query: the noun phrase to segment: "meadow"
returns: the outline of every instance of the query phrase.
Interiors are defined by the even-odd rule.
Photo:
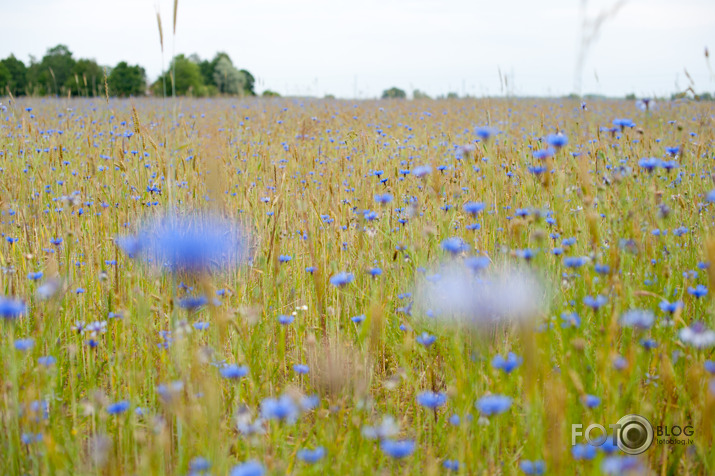
[[[0,114],[1,235],[0,350],[0,474],[714,474],[715,374],[711,283],[715,282],[714,186],[712,104],[685,101],[661,102],[489,99],[351,101],[307,99],[77,99],[3,98]],[[629,413],[645,416],[656,430],[655,441],[643,454],[629,455],[610,440],[595,447],[572,433],[572,424],[610,426]]]

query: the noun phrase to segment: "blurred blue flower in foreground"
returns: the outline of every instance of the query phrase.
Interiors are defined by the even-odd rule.
[[[17,299],[0,296],[0,317],[10,320],[11,319],[15,319],[26,313],[26,307],[25,303]]]
[[[480,398],[475,405],[483,417],[484,416],[489,416],[504,413],[510,408],[512,402],[512,398],[501,395],[491,395]]]
[[[712,347],[715,343],[715,331],[706,328],[703,322],[699,321],[696,321],[689,326],[680,330],[678,335],[681,341],[694,347],[700,349]]]
[[[414,452],[415,444],[414,440],[400,440],[398,441],[386,439],[381,442],[381,450],[386,454],[396,459],[400,459],[409,456]]]
[[[323,447],[318,447],[312,450],[308,449],[303,449],[298,451],[296,455],[298,459],[308,463],[315,463],[322,459],[325,455],[325,451]]]
[[[437,393],[430,391],[426,391],[417,395],[416,399],[419,404],[425,407],[429,408],[434,409],[445,404],[447,398],[444,393]]]
[[[354,275],[351,273],[343,272],[339,272],[331,277],[329,281],[333,286],[340,287],[344,286],[348,284],[354,280]]]
[[[263,476],[265,473],[265,468],[259,461],[251,460],[235,466],[231,469],[230,476]]]
[[[541,475],[545,473],[546,467],[545,462],[540,460],[536,460],[532,461],[528,460],[523,460],[518,464],[523,473],[529,475]]]
[[[247,238],[238,224],[216,215],[195,213],[184,216],[170,215],[153,221],[144,226],[135,236],[122,236],[115,238],[115,243],[131,258],[135,259],[139,258],[156,266],[167,267],[173,272],[196,274],[216,269],[229,269],[238,265],[247,258],[249,247]]]

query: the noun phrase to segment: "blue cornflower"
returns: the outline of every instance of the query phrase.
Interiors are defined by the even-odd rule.
[[[599,310],[602,307],[607,303],[608,299],[603,295],[599,295],[595,297],[590,296],[586,296],[583,301],[586,306],[591,307],[595,311]]]
[[[409,456],[414,452],[415,446],[415,442],[412,440],[397,440],[384,439],[381,443],[381,450],[392,458],[399,459]]]
[[[416,341],[421,344],[426,348],[429,348],[436,340],[436,336],[430,334],[426,332],[425,332],[420,335],[416,337]]]
[[[203,457],[197,456],[192,459],[189,464],[189,469],[192,475],[195,475],[207,472],[210,468],[210,463],[207,459]]]
[[[427,165],[422,165],[424,166],[419,166],[414,168],[412,171],[412,175],[417,176],[415,177],[421,178],[431,173],[432,169],[431,167]]]
[[[148,224],[134,237],[119,237],[114,241],[131,257],[142,256],[148,262],[154,263],[159,266],[167,266],[173,272],[198,273],[205,272],[217,267],[226,269],[236,266],[246,257],[248,247],[246,243],[246,238],[237,224],[216,216],[195,214],[187,216],[170,216]]]
[[[704,362],[704,366],[705,370],[711,374],[715,374],[715,361],[707,360]]]
[[[265,473],[265,468],[259,461],[251,460],[238,465],[237,465],[232,468],[229,476],[263,476]]]
[[[376,202],[382,204],[382,205],[390,203],[393,199],[393,197],[390,193],[387,193],[383,194],[378,194],[374,197]]]
[[[364,314],[360,314],[362,315],[359,315],[351,317],[351,321],[357,324],[359,324],[363,322],[366,317]]]
[[[36,281],[42,278],[43,276],[43,272],[41,271],[37,271],[39,272],[32,272],[28,273],[27,278],[31,280]]]
[[[445,460],[443,463],[443,467],[448,470],[453,471],[458,471],[460,467],[460,463],[456,460]]]
[[[485,208],[485,204],[481,202],[467,202],[463,207],[464,211],[474,216],[475,216]]]
[[[600,405],[601,401],[602,400],[598,397],[593,395],[587,394],[582,397],[583,404],[587,407],[590,408],[594,408]]]
[[[430,391],[426,391],[417,395],[416,399],[419,404],[423,406],[431,409],[435,409],[445,404],[447,396],[443,393],[437,393]]]
[[[631,310],[622,315],[620,322],[621,326],[626,327],[632,327],[641,330],[649,329],[653,325],[655,318],[654,314],[650,311],[646,310]]]
[[[658,342],[653,339],[642,339],[641,338],[640,343],[646,350],[650,350],[655,348],[658,347]]]
[[[296,455],[298,459],[308,463],[315,463],[322,459],[325,455],[325,451],[323,447],[318,447],[312,450],[308,449],[303,449],[298,451]]]
[[[452,254],[458,254],[464,251],[468,250],[468,246],[461,238],[457,237],[454,237],[443,240],[441,245],[444,250]]]
[[[291,261],[292,260],[292,256],[288,255],[280,255],[279,258],[279,262],[282,263],[287,263]]]
[[[63,242],[63,238],[51,238],[50,241],[51,244],[57,246],[58,246]]]
[[[229,379],[237,379],[245,377],[248,373],[248,368],[245,366],[239,366],[235,364],[230,364],[220,369],[220,373],[222,377]]]
[[[711,202],[715,202],[715,189],[707,193],[706,198],[707,201],[713,203]]]
[[[528,460],[523,460],[518,464],[523,473],[529,475],[542,475],[545,473],[546,467],[544,460],[536,460],[532,461]]]
[[[477,135],[480,139],[485,141],[489,140],[492,136],[498,133],[499,132],[495,129],[491,127],[477,127],[474,131],[475,135]]]
[[[549,169],[545,166],[541,165],[537,166],[529,166],[528,169],[529,172],[535,175],[539,175],[546,172]]]
[[[107,413],[112,414],[120,414],[126,412],[130,407],[130,402],[127,400],[124,400],[111,404],[107,407]]]
[[[279,315],[278,318],[278,322],[283,325],[287,325],[291,324],[294,320],[296,316],[290,315]]]
[[[688,287],[688,293],[698,298],[702,297],[708,294],[708,288],[701,284],[698,284],[695,288],[691,287]]]
[[[546,141],[549,145],[558,149],[568,144],[568,137],[562,133],[556,134],[551,134],[546,137]]]
[[[560,317],[563,321],[561,325],[564,328],[572,327],[576,328],[580,327],[581,322],[580,318],[576,312],[569,313],[562,313]]]
[[[552,147],[548,147],[548,148],[535,151],[533,154],[533,157],[540,160],[543,160],[552,156],[555,154],[555,149]]]
[[[603,264],[599,264],[595,265],[595,271],[599,274],[608,274],[610,271],[610,266]]]
[[[205,322],[195,322],[193,325],[194,328],[198,330],[205,330],[209,328],[210,324],[211,323]]]
[[[579,460],[590,460],[595,458],[596,454],[596,448],[589,444],[579,444],[572,446],[572,455],[574,459]]]
[[[506,359],[500,355],[495,356],[492,361],[492,367],[503,370],[507,374],[512,372],[515,369],[522,363],[522,359],[512,352],[509,352]]]
[[[17,350],[22,351],[26,351],[30,349],[34,346],[34,339],[30,338],[26,338],[24,339],[19,339],[15,340],[14,345]]]
[[[606,474],[613,474],[617,475],[630,474],[642,474],[644,468],[642,462],[635,456],[611,456],[603,460],[601,464],[601,471]]]
[[[53,365],[57,362],[56,361],[55,357],[51,356],[43,356],[38,358],[38,363],[43,366],[48,367]]]
[[[204,296],[199,296],[197,297],[188,297],[178,300],[179,307],[192,311],[197,309],[207,304],[209,300]]]
[[[564,260],[564,264],[566,267],[573,268],[578,268],[582,266],[587,262],[587,258],[583,257],[565,257]]]
[[[683,302],[681,301],[672,302],[672,303],[666,300],[663,300],[659,305],[660,309],[665,312],[672,314],[676,312],[679,309],[683,307]]]
[[[289,423],[294,423],[299,415],[299,409],[293,399],[287,395],[282,395],[279,399],[269,398],[263,400],[261,404],[261,416],[265,419],[283,420]]]
[[[635,127],[636,124],[631,120],[626,118],[617,118],[613,120],[613,125],[621,128],[622,131],[626,126],[630,128]]]
[[[381,268],[377,267],[374,267],[370,269],[369,268],[368,272],[371,276],[375,277],[380,276],[383,272]]]
[[[313,273],[317,270],[317,267],[313,266],[309,266],[305,268],[305,271],[312,274]]]
[[[351,273],[343,272],[339,272],[331,277],[329,280],[333,286],[340,287],[344,286],[348,284],[354,280],[354,275]]]
[[[490,259],[486,256],[473,256],[466,258],[464,262],[467,267],[473,271],[477,272],[487,268],[490,263]]]
[[[26,313],[26,307],[25,303],[17,299],[0,296],[0,317],[7,319],[15,319]]]
[[[646,171],[651,172],[656,168],[662,166],[662,162],[660,159],[653,157],[649,158],[643,158],[639,160],[639,166],[645,169]]]
[[[295,364],[293,367],[294,371],[298,374],[308,374],[310,369],[308,365],[300,364]]]
[[[483,416],[489,416],[504,413],[510,408],[512,402],[512,398],[501,395],[491,395],[480,398],[476,403],[475,406]]]
[[[668,155],[674,156],[678,155],[679,151],[680,151],[680,147],[666,147],[665,150]]]

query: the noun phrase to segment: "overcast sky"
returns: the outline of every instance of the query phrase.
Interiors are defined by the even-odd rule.
[[[14,55],[27,63],[31,54],[40,59],[48,47],[62,42],[78,57],[94,58],[99,64],[111,66],[122,60],[142,65],[152,81],[169,61],[173,51],[210,58],[218,51],[226,51],[238,67],[248,69],[257,79],[257,90],[272,89],[282,94],[372,98],[393,85],[410,92],[416,88],[435,96],[453,92],[476,95],[497,95],[505,93],[499,71],[507,80],[509,92],[521,95],[563,95],[575,91],[577,59],[581,53],[582,17],[581,0],[305,0],[179,0],[175,46],[172,39],[172,0],[2,0],[2,21],[0,28],[0,57]],[[588,47],[582,75],[582,92],[621,96],[632,91],[639,95],[667,94],[688,87],[687,69],[697,91],[715,92],[715,80],[704,54],[706,46],[715,49],[715,0],[630,0],[614,15],[603,23],[598,38]],[[585,17],[592,19],[613,6],[617,0],[590,0]],[[163,22],[165,50],[163,64],[156,18],[158,8]]]

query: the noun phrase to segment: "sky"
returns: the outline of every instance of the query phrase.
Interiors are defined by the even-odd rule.
[[[614,12],[617,0],[368,0],[179,0],[175,36],[172,31],[173,0],[0,0],[3,14],[0,29],[0,59],[12,54],[29,64],[30,55],[40,59],[49,47],[63,43],[78,57],[95,59],[100,65],[112,66],[122,60],[143,66],[150,80],[155,80],[175,52],[211,58],[220,50],[228,53],[237,67],[248,70],[257,78],[256,91],[270,89],[284,95],[321,96],[328,94],[346,98],[377,98],[383,90],[395,86],[411,93],[416,88],[434,97],[452,92],[477,96],[515,95],[534,96],[564,95],[574,92],[620,96],[631,93],[641,96],[664,96],[691,86],[698,92],[715,92],[715,76],[705,55],[706,47],[715,50],[715,0],[629,0]],[[593,39],[584,47],[582,37],[593,32],[595,20],[602,12],[609,12]],[[157,10],[161,17],[164,35],[163,56],[157,26]]]

